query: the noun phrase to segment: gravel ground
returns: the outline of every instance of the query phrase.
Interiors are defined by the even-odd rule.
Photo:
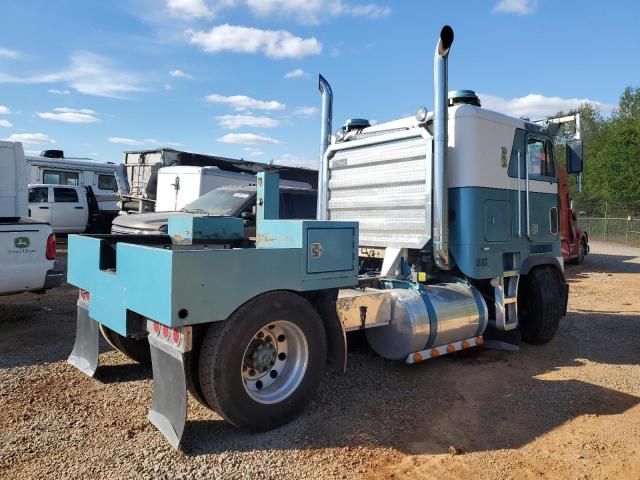
[[[275,478],[282,479],[329,478],[556,478],[561,479],[640,478],[640,249],[594,243],[583,267],[567,266],[567,276],[571,284],[570,312],[553,343],[539,347],[524,345],[518,354],[485,349],[408,366],[380,359],[362,347],[350,353],[348,373],[341,375],[328,374],[314,402],[299,419],[275,431],[255,435],[238,431],[190,398],[184,450],[174,451],[145,418],[151,399],[151,372],[104,346],[98,378],[89,379],[65,362],[74,340],[76,291],[68,285],[43,295],[24,294],[0,298],[0,478]]]

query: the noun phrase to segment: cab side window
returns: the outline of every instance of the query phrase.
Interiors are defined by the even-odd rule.
[[[66,188],[54,188],[54,202],[71,203],[77,203],[79,200],[77,193],[74,189]]]
[[[530,137],[527,139],[526,152],[526,157],[529,164],[529,171],[531,176],[551,177],[555,179],[555,168],[553,156],[553,146],[549,140],[545,140],[535,137]]]
[[[53,184],[70,185],[77,186],[79,183],[79,178],[78,173],[74,172],[70,172],[54,170],[45,170],[43,173],[43,183],[48,184]]]
[[[113,191],[117,191],[116,179],[114,175],[98,174],[98,188],[101,190]]]
[[[48,187],[32,187],[34,188],[29,188],[28,193],[30,203],[48,203]]]

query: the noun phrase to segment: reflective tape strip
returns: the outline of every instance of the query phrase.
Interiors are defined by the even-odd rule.
[[[484,342],[482,337],[473,337],[441,346],[427,348],[423,350],[409,354],[404,361],[408,364],[412,364],[421,361],[445,355],[449,353],[482,345]]]

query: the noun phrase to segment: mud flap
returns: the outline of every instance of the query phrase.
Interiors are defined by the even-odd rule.
[[[149,340],[151,352],[153,375],[153,391],[152,406],[148,414],[148,419],[167,439],[174,448],[178,448],[184,431],[187,409],[186,367],[185,354],[162,343],[150,335]]]
[[[89,317],[88,309],[83,307],[79,300],[77,308],[77,319],[75,343],[67,362],[74,366],[89,376],[93,377],[97,368],[99,351],[99,327],[98,323]]]
[[[492,328],[487,328],[484,333],[484,347],[492,349],[510,351],[519,351],[521,342],[521,333],[519,329],[507,331],[503,331]]]

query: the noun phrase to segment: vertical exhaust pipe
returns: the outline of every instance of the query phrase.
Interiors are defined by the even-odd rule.
[[[320,146],[320,165],[318,179],[317,216],[317,220],[328,220],[327,210],[328,178],[328,162],[325,158],[325,154],[331,142],[332,128],[332,121],[333,95],[331,87],[328,81],[321,75],[319,75],[319,88],[322,98],[321,123]]]
[[[449,270],[451,266],[449,255],[448,234],[448,186],[447,182],[448,114],[448,54],[454,39],[453,29],[446,24],[442,29],[434,52],[434,102],[433,125],[434,148],[433,157],[433,195],[432,236],[434,259],[437,267],[442,270]]]

